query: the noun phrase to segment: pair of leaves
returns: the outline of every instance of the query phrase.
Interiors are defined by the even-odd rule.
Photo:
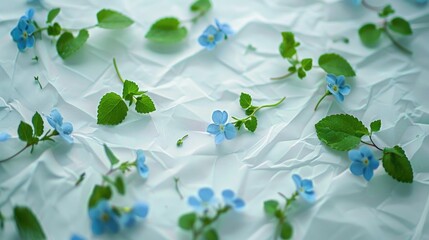
[[[66,31],[59,38],[57,42],[56,47],[57,51],[61,58],[65,59],[71,56],[81,49],[88,39],[89,38],[89,34],[88,30],[84,28],[85,29],[81,29],[76,37],[71,33]],[[122,29],[128,27],[135,22],[128,17],[116,11],[107,9],[102,9],[97,14],[97,18],[98,22],[96,26],[106,29]],[[58,35],[61,31],[61,27],[57,22],[48,28],[48,34],[54,36]],[[55,16],[59,14],[59,10],[52,13],[55,9],[48,13],[48,20],[52,21]]]
[[[32,211],[28,207],[20,206],[15,206],[13,210],[14,218],[17,230],[21,240],[45,240],[47,239],[45,234],[37,218]]]
[[[381,37],[381,33],[384,31],[388,31],[383,28],[378,28],[375,24],[371,23],[370,23],[363,25],[359,30],[359,36],[362,42],[366,45],[371,47],[376,45],[379,41]],[[412,34],[412,30],[410,25],[409,22],[404,19],[400,17],[396,17],[391,20],[387,25],[389,29],[399,34],[404,35],[410,35]]]
[[[275,200],[268,200],[264,202],[264,210],[267,215],[272,216],[278,218],[278,220],[282,222],[282,224],[280,228],[280,238],[283,239],[291,239],[293,234],[293,228],[291,224],[286,220],[284,219],[284,215],[279,206],[279,202]]]
[[[196,213],[192,212],[193,213],[188,213],[181,216],[179,219],[178,223],[179,227],[183,229],[183,230],[192,231],[195,227],[198,218]],[[203,235],[204,235],[204,239],[209,240],[218,240],[219,238],[218,234],[216,230],[212,228],[209,228],[211,229],[206,230]]]
[[[44,130],[44,124],[43,120],[41,116],[37,111],[32,117],[32,121],[33,127],[29,124],[25,122],[21,121],[18,127],[18,135],[19,139],[25,142],[29,145],[37,144],[39,141],[39,137],[43,134]]]
[[[253,117],[254,112],[257,107],[252,105],[252,98],[249,94],[245,93],[241,93],[239,101],[242,108],[245,109],[246,115],[251,116],[244,121],[240,120],[238,120],[235,124],[236,128],[239,130],[244,123],[245,128],[252,132],[256,132],[255,131],[257,127],[257,119],[254,115]]]

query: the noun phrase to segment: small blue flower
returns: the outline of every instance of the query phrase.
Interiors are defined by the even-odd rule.
[[[77,234],[73,234],[70,239],[71,240],[86,240],[86,238],[82,236]]]
[[[301,177],[299,175],[295,174],[291,176],[296,186],[296,190],[301,197],[308,202],[311,203],[315,202],[316,198],[314,190],[312,181],[308,179],[301,179]]]
[[[213,112],[212,117],[214,124],[210,124],[207,129],[207,132],[211,134],[215,135],[215,143],[218,144],[225,140],[225,138],[229,140],[230,140],[236,137],[237,133],[237,131],[235,127],[232,123],[226,123],[228,119],[228,112],[224,111],[217,110]]]
[[[206,188],[201,188],[198,192],[198,197],[192,196],[188,198],[188,204],[192,207],[198,212],[202,212],[206,210],[210,207],[215,205],[216,201],[213,190],[211,188],[205,187]]]
[[[203,33],[198,39],[199,44],[204,47],[208,50],[213,50],[218,43],[222,42],[225,37],[225,34],[217,29],[212,25],[211,25],[207,27]]]
[[[225,24],[223,24],[218,21],[218,19],[215,19],[215,23],[217,27],[220,32],[224,33],[225,37],[225,39],[230,36],[234,34],[234,32],[230,26],[231,25]]]
[[[97,203],[97,205],[89,210],[89,214],[91,221],[91,228],[94,235],[101,235],[106,232],[111,233],[118,233],[120,229],[119,221],[118,217],[109,204],[106,200],[102,200]]]
[[[71,123],[67,122],[63,122],[63,118],[59,111],[57,109],[53,109],[50,114],[47,118],[48,123],[58,132],[61,137],[69,143],[73,143],[73,138],[70,136],[73,131],[73,127]]]
[[[128,227],[132,227],[135,225],[136,221],[136,217],[144,218],[148,215],[149,209],[149,205],[143,202],[138,202],[131,208],[126,209],[125,213],[121,216],[121,221],[124,226]]]
[[[350,86],[345,84],[345,80],[344,76],[338,76],[338,77],[332,74],[327,74],[326,78],[327,84],[327,90],[338,100],[336,101],[343,102],[344,100],[344,96],[349,94],[351,90]]]
[[[225,203],[225,205],[232,207],[233,209],[237,211],[243,209],[245,205],[245,203],[243,199],[236,197],[234,192],[232,190],[228,189],[222,191],[222,196]]]
[[[362,146],[357,150],[350,150],[348,153],[348,157],[352,160],[352,164],[350,166],[350,170],[354,175],[358,176],[363,175],[366,180],[369,181],[373,176],[373,171],[378,168],[379,164],[379,162],[373,155],[372,151],[366,146]]]
[[[13,41],[17,43],[17,46],[20,51],[24,51],[27,48],[31,48],[34,46],[35,40],[33,34],[35,30],[35,27],[32,21],[32,19],[34,15],[34,9],[30,8],[30,9],[26,11],[25,15],[20,18],[16,27],[12,30],[10,34],[11,34]]]
[[[0,132],[0,142],[8,141],[7,140],[11,137],[8,133]]]
[[[140,150],[140,149],[136,151],[137,155],[136,165],[139,173],[142,178],[146,179],[148,178],[149,170],[148,166],[145,163],[146,158],[145,157],[143,150]]]

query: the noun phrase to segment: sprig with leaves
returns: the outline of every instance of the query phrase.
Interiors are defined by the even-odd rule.
[[[9,217],[5,217],[0,211],[0,230],[3,230],[6,221],[14,221],[19,235],[19,239],[24,240],[46,240],[47,238],[41,225],[38,219],[31,209],[27,207],[23,206],[15,206],[13,209],[13,216]]]
[[[350,157],[350,151],[362,144],[372,147],[382,152],[382,158],[379,159],[382,163],[385,170],[391,177],[400,182],[411,183],[413,182],[413,172],[411,164],[402,148],[397,145],[393,147],[379,147],[374,141],[372,135],[381,130],[381,120],[373,121],[370,125],[370,130],[359,120],[354,116],[346,114],[338,114],[328,116],[318,122],[315,126],[318,138],[329,147],[335,150],[342,151],[349,151],[349,156]],[[373,155],[362,153],[362,160],[359,164],[364,168],[371,167],[371,162],[368,155]],[[364,176],[369,180],[372,176],[372,170],[378,167],[378,163],[375,163],[375,167],[369,170],[368,177]],[[368,140],[362,140],[364,136],[368,137]],[[361,172],[360,175],[365,174],[365,172]],[[355,172],[351,169],[354,174]]]
[[[182,21],[175,17],[165,17],[158,20],[152,25],[148,31],[145,36],[150,41],[159,43],[168,44],[176,43],[181,41],[186,38],[188,32],[187,28],[182,24],[187,21]],[[212,5],[210,0],[197,0],[190,6],[190,10],[197,15],[188,21],[193,23],[195,23],[202,17],[211,9]]]
[[[378,13],[378,15],[382,20],[380,24],[368,23],[364,25],[359,29],[358,33],[361,40],[363,44],[369,47],[375,47],[379,42],[383,32],[392,42],[395,46],[405,53],[412,54],[412,53],[409,49],[405,47],[395,39],[394,33],[399,35],[406,36],[410,36],[413,32],[409,22],[403,18],[397,16],[393,18],[389,19],[389,17],[395,13],[395,11],[390,4],[381,9],[371,6],[364,0],[363,0],[362,5],[367,8]]]
[[[139,113],[146,114],[157,110],[151,98],[147,95],[147,91],[141,91],[136,83],[132,81],[128,80],[124,80],[119,72],[115,59],[113,59],[114,67],[118,77],[122,81],[123,85],[122,97],[118,94],[114,92],[106,93],[101,99],[98,106],[97,115],[97,123],[103,125],[117,125],[123,121],[127,115],[128,111],[128,107],[135,103],[135,110]],[[130,102],[127,107],[126,101]]]

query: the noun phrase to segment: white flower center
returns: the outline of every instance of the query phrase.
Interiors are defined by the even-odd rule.
[[[369,162],[368,158],[364,158],[362,162],[363,162],[365,166],[368,166]]]
[[[339,89],[337,85],[334,85],[332,88],[334,92],[338,92]]]
[[[225,128],[224,124],[220,124],[219,126],[219,130],[223,132],[225,129]]]

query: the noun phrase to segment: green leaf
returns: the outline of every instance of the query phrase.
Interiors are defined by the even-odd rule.
[[[135,95],[139,92],[139,88],[137,84],[134,82],[127,80],[125,80],[124,83],[122,95],[123,98],[128,101],[132,101],[133,97],[133,95]]]
[[[190,10],[193,12],[201,12],[203,13],[209,11],[212,6],[210,1],[208,0],[197,0],[190,6]]]
[[[133,24],[134,22],[132,19],[116,11],[107,9],[101,9],[97,14],[97,18],[98,22],[97,26],[101,28],[110,29],[121,29],[126,28]]]
[[[33,136],[33,130],[30,124],[21,121],[18,127],[18,133],[19,139],[25,142],[28,142],[32,140]]]
[[[75,38],[72,33],[68,32],[64,32],[59,38],[57,42],[56,47],[57,51],[61,58],[65,59],[76,53],[85,43],[89,37],[89,33],[86,29],[82,29],[81,31],[80,29],[78,36]]]
[[[393,31],[400,34],[405,35],[412,35],[413,32],[409,23],[409,22],[404,19],[400,17],[396,17],[389,22],[388,27]]]
[[[15,223],[21,240],[43,240],[47,239],[43,230],[37,218],[34,214],[28,207],[16,206],[15,206],[13,210]]]
[[[89,200],[88,207],[89,209],[95,207],[100,200],[109,200],[112,196],[112,191],[110,186],[95,185],[93,189],[92,193]]]
[[[46,23],[48,23],[48,24],[52,22],[57,16],[60,12],[60,8],[55,8],[51,10],[50,10],[47,16],[47,20]]]
[[[164,43],[176,43],[184,39],[187,35],[187,30],[184,26],[180,27],[180,21],[176,18],[170,17],[160,19],[153,24],[148,32],[145,36],[148,39],[155,42]]]
[[[117,176],[115,180],[115,186],[119,194],[124,195],[125,193],[125,184],[121,176]]]
[[[366,24],[362,26],[359,30],[359,36],[361,40],[363,43],[364,44],[368,46],[373,46],[377,44],[381,36],[381,30],[377,28],[378,27],[374,24],[370,23],[371,24]]]
[[[353,69],[346,59],[339,55],[334,53],[330,53],[328,54],[324,54],[320,56],[318,60],[319,66],[327,72],[338,76],[340,75],[344,75],[346,77],[351,77],[356,75]]]
[[[44,124],[43,119],[39,113],[37,112],[33,115],[32,120],[32,122],[34,130],[34,135],[39,137],[40,136],[43,134],[44,130]]]
[[[147,95],[144,94],[137,98],[137,100],[135,108],[137,112],[142,113],[148,113],[152,112],[156,110],[155,106],[151,98]]]
[[[53,25],[48,27],[47,32],[49,36],[57,36],[61,34],[61,27],[58,23],[54,23]]]
[[[126,104],[122,98],[117,93],[111,92],[104,95],[100,101],[99,106],[98,104],[97,124],[108,125],[116,125],[122,122],[125,118],[128,112],[128,108]]]
[[[240,130],[243,124],[243,121],[240,120],[238,121],[233,125],[238,129],[236,130]]]
[[[379,14],[380,17],[385,18],[394,13],[395,13],[395,10],[390,6],[392,5],[387,5],[383,8],[384,9],[380,11]]]
[[[345,114],[338,114],[334,115],[328,116],[319,121],[315,126],[318,138],[324,143],[330,147],[336,150],[343,151],[347,151],[357,147],[360,143],[362,136],[369,134],[368,130],[363,124],[363,123],[353,116]]]
[[[279,202],[275,200],[268,200],[264,202],[264,207],[265,213],[271,216],[274,216],[278,208],[279,204]]]
[[[291,238],[293,234],[293,229],[289,222],[285,221],[281,227],[281,230],[280,235],[281,239],[291,239]]]
[[[382,157],[383,166],[388,174],[393,178],[400,182],[409,183],[413,183],[413,172],[412,167],[403,149],[397,145],[392,148],[385,148],[383,151],[383,159]]]
[[[306,74],[303,68],[301,66],[298,70],[298,76],[301,80],[302,79],[306,77]]]
[[[302,60],[301,63],[302,68],[306,71],[308,71],[312,69],[312,59],[310,58],[306,58]]]
[[[251,116],[253,117],[249,117],[251,118],[245,122],[245,126],[249,131],[254,132],[255,132],[255,131],[257,127],[257,118],[255,116]]]
[[[113,166],[120,162],[119,160],[114,154],[109,147],[105,144],[103,144],[104,149],[105,153],[107,156],[111,164],[111,166]]]
[[[204,233],[205,240],[218,240],[219,238],[219,237],[215,229],[212,228],[208,230]]]
[[[296,53],[295,45],[296,45],[294,37],[294,34],[291,32],[283,32],[281,33],[283,38],[282,42],[279,47],[279,49],[280,53],[283,58],[289,58],[293,57]]]
[[[294,66],[292,66],[288,68],[288,72],[295,73],[296,71],[296,67]]]
[[[371,132],[376,132],[380,131],[381,127],[381,120],[375,120],[377,121],[373,121],[370,125]]]
[[[193,227],[197,219],[197,217],[196,213],[192,213],[185,214],[180,217],[178,223],[179,227],[185,230],[191,230]]]
[[[251,106],[245,110],[245,114],[248,116],[252,115],[256,109],[258,107],[252,106]]]
[[[250,107],[252,102],[252,98],[249,94],[242,92],[240,96],[239,103],[240,101],[240,106],[244,109],[246,109]]]

